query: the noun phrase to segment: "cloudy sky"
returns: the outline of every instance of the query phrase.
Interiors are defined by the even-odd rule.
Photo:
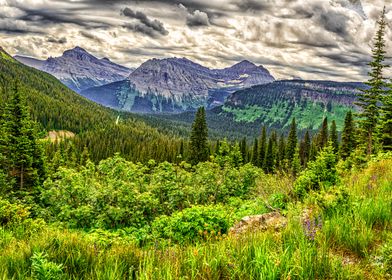
[[[377,20],[383,6],[387,6],[387,21],[392,24],[392,0],[182,0],[138,1],[102,0],[0,0],[0,44],[10,53],[31,56],[44,59],[50,56],[59,56],[65,50],[79,45],[98,57],[107,57],[118,63],[134,67],[151,58],[178,57],[186,57],[208,67],[219,68],[231,65],[243,59],[247,59],[267,67],[276,78],[331,79],[341,81],[364,80],[366,76],[371,44]],[[389,27],[386,37],[387,42],[388,60],[392,57],[392,33]]]

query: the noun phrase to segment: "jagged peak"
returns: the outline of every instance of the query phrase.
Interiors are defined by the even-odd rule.
[[[63,52],[63,56],[76,56],[74,55],[83,56],[87,56],[94,57],[91,54],[84,49],[78,46],[77,46],[72,49],[66,50]]]

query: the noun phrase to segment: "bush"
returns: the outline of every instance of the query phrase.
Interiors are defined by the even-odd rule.
[[[217,237],[227,233],[233,221],[231,217],[230,211],[231,210],[220,205],[213,206],[197,206],[175,213],[171,216],[161,216],[154,221],[152,225],[152,231],[154,236],[159,239],[169,239],[177,243],[185,243],[204,240]]]
[[[17,204],[13,204],[6,200],[4,200],[0,198],[0,225],[6,227],[10,227],[19,225],[27,219],[30,215],[30,214],[29,210],[25,207],[21,205]]]
[[[333,146],[329,145],[322,150],[314,161],[309,163],[308,168],[300,174],[294,185],[294,193],[299,197],[304,197],[308,191],[313,190],[318,190],[322,187],[328,188],[336,184],[339,178],[336,169],[336,157],[333,150]]]
[[[34,253],[32,257],[31,256],[32,266],[31,264],[32,270],[32,275],[33,279],[40,280],[54,280],[63,279],[63,270],[62,272],[63,267],[61,264],[57,264],[49,261],[47,259],[47,255],[44,253]]]

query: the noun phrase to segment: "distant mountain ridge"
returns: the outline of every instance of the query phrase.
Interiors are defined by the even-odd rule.
[[[15,59],[26,65],[30,66],[48,73],[54,76],[71,89],[78,92],[91,87],[103,85],[124,79],[129,76],[133,69],[128,68],[114,63],[107,58],[99,59],[89,53],[84,49],[80,47],[76,47],[65,51],[61,57],[51,57],[46,60],[39,60],[32,58],[20,56],[15,56]]]
[[[188,110],[192,110],[200,106],[213,107],[223,104],[226,97],[231,93],[236,91],[253,85],[270,83],[275,80],[268,70],[261,66],[258,66],[246,60],[225,69],[210,69],[185,58],[168,58],[164,59],[151,59],[142,64],[139,68],[132,72],[126,80],[98,87],[91,88],[81,92],[82,95],[103,105],[122,110],[138,112],[180,112]]]

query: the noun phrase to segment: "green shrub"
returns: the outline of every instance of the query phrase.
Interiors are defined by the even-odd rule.
[[[161,239],[169,239],[177,243],[184,243],[204,240],[217,237],[227,233],[233,221],[229,209],[220,205],[216,205],[212,206],[197,206],[180,211],[175,213],[171,216],[161,216],[154,221],[152,225],[152,232],[155,237]]]
[[[47,255],[44,253],[34,253],[32,257],[31,258],[32,263],[31,266],[31,272],[33,279],[40,280],[54,280],[63,279],[64,275],[63,274],[63,265],[54,263],[47,260]]]
[[[328,188],[336,184],[339,178],[336,169],[336,157],[333,150],[333,146],[329,145],[322,150],[314,161],[309,163],[307,169],[303,171],[295,182],[294,187],[294,193],[299,197],[304,197],[308,191],[313,190],[318,190],[322,187]]]
[[[10,227],[19,225],[27,219],[29,218],[30,214],[29,209],[19,204],[14,204],[0,198],[0,225],[6,227]]]

